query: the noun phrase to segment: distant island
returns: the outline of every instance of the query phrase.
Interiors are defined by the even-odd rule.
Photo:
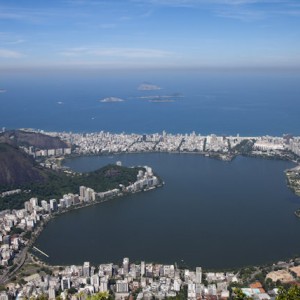
[[[143,83],[139,85],[138,90],[142,91],[146,91],[161,90],[162,88],[156,85],[147,83]]]
[[[99,100],[100,102],[105,103],[121,102],[122,102],[126,101],[122,99],[117,97],[108,97],[106,98],[105,98],[101,100]]]
[[[0,93],[4,93],[8,90],[3,89],[0,89]]]
[[[148,100],[148,102],[157,103],[171,103],[177,101],[173,98],[181,98],[185,97],[181,94],[179,93],[173,93],[175,94],[163,95],[149,95],[136,97],[139,99],[146,100]]]
[[[184,97],[184,96],[177,93],[169,95],[158,95],[144,96],[136,97],[139,99],[164,99],[175,98]]]
[[[171,103],[176,101],[172,99],[171,99],[150,99],[149,102],[156,103]]]

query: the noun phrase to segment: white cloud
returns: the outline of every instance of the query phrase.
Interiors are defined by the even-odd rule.
[[[62,55],[69,57],[89,56],[106,57],[132,58],[162,58],[167,57],[174,56],[174,53],[166,51],[156,49],[134,48],[104,48],[92,47],[90,48],[84,47],[75,48],[69,49],[60,53]]]
[[[24,56],[22,53],[15,51],[7,49],[0,48],[0,58],[20,58]]]
[[[6,12],[1,12],[0,15],[0,19],[22,19],[24,16],[21,14]]]
[[[263,11],[259,11],[247,9],[222,9],[215,11],[215,15],[226,18],[230,18],[239,20],[243,21],[256,20],[262,19],[266,17],[266,13]]]
[[[25,40],[23,39],[15,39],[17,40],[12,40],[5,42],[5,44],[16,45],[17,44],[21,44],[25,42]]]
[[[275,16],[279,14],[298,17],[299,15],[299,9],[298,11],[299,4],[298,0],[129,0],[133,3],[137,3],[142,4],[149,8],[149,6],[166,6],[171,7],[201,9],[205,9],[211,11],[217,16],[242,20],[257,20],[271,15]],[[264,3],[265,7],[257,6]]]
[[[101,29],[112,29],[116,27],[117,25],[114,23],[105,23],[107,24],[103,23],[105,24],[100,24],[99,27]]]
[[[174,6],[187,7],[192,7],[201,5],[206,4],[215,4],[232,5],[236,5],[257,4],[255,3],[264,4],[290,4],[297,3],[293,0],[130,0],[135,3],[140,3],[160,5]]]

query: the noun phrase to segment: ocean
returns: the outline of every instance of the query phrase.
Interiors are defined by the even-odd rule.
[[[162,154],[135,154],[110,157],[82,157],[67,162],[69,166],[79,171],[87,171],[115,160],[121,160],[125,165],[148,164],[167,182],[162,189],[130,196],[63,215],[50,222],[37,241],[37,246],[50,255],[49,262],[55,264],[80,264],[85,260],[97,263],[112,261],[116,262],[126,256],[134,260],[158,261],[166,263],[183,262],[190,267],[199,265],[209,268],[228,268],[270,262],[299,254],[300,244],[298,237],[300,221],[292,214],[299,206],[299,199],[287,188],[283,170],[292,166],[290,162],[271,161],[239,157],[230,163],[218,161],[196,155]],[[0,72],[0,128],[33,128],[51,131],[94,132],[103,130],[115,133],[150,133],[166,131],[170,133],[190,133],[251,136],[292,134],[300,136],[300,72],[276,71],[171,71],[115,71],[37,71]],[[157,89],[149,90],[137,89],[143,83],[155,85]],[[99,102],[112,96],[124,100],[117,102]]]
[[[0,73],[0,88],[7,91],[0,93],[0,128],[33,128],[51,131],[91,132],[102,131],[136,133],[150,133],[166,131],[172,133],[189,133],[193,131],[202,134],[234,135],[238,134],[246,136],[291,134],[300,136],[300,72],[276,71],[185,71],[181,70],[141,71],[98,71],[35,71],[8,71]],[[144,82],[159,86],[160,90],[138,90],[139,85]],[[124,102],[105,103],[98,101],[108,97],[123,98]]]

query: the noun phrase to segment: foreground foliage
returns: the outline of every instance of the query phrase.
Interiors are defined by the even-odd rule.
[[[277,297],[276,296],[276,300],[299,300],[300,298],[300,288],[297,286],[293,286],[288,289],[281,288],[279,289],[279,293]]]

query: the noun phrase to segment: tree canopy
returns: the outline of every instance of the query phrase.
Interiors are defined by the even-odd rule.
[[[280,288],[279,290],[278,297],[277,295],[276,300],[299,300],[300,298],[300,288],[297,286],[293,286],[288,289]]]

